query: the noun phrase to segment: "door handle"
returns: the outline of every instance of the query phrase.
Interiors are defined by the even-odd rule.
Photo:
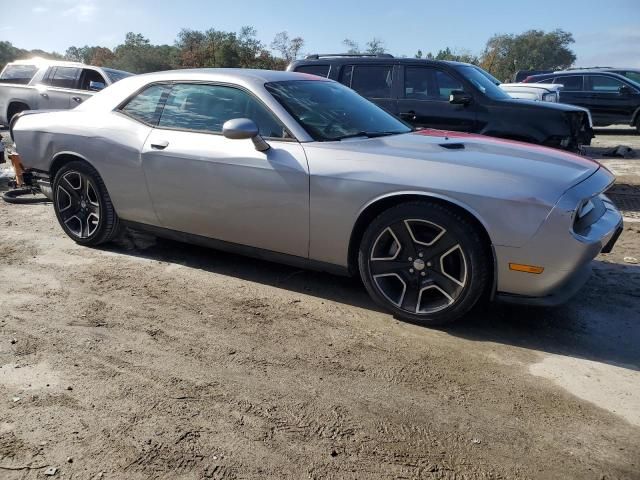
[[[169,142],[165,140],[161,140],[163,141],[158,141],[150,144],[151,148],[153,149],[162,150],[166,148],[169,144]]]
[[[400,118],[405,119],[414,120],[416,119],[416,115],[415,111],[410,111],[408,112],[402,112],[399,114]]]
[[[41,92],[40,95],[41,96],[44,98],[49,98],[48,94],[45,92]]]
[[[71,99],[78,103],[80,103],[84,100],[81,97],[75,96],[70,98],[73,98]]]

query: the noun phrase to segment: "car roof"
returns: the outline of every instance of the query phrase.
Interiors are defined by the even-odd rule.
[[[372,63],[376,64],[383,63],[413,64],[442,65],[462,65],[466,66],[471,64],[463,62],[413,58],[403,57],[396,57],[387,54],[371,55],[341,54],[311,54],[302,59],[296,60],[291,63],[291,66],[298,66],[303,65],[335,63],[362,64]]]
[[[231,80],[235,81],[242,80],[248,83],[266,83],[279,81],[298,80],[332,81],[312,75],[294,72],[256,69],[227,68],[202,68],[198,69],[187,69],[171,70],[151,73],[135,76],[141,79],[146,83],[157,81],[181,81],[185,80],[194,81],[220,81]]]
[[[30,59],[26,59],[16,60],[8,63],[8,64],[19,65],[28,65],[67,66],[83,67],[88,65],[78,62],[67,61],[57,60],[53,60],[40,57],[33,57]]]
[[[537,80],[548,79],[553,78],[559,76],[573,76],[590,75],[595,74],[608,76],[624,80],[628,82],[629,80],[628,78],[612,71],[599,69],[577,69],[575,70],[570,70],[558,71],[551,73],[544,74],[532,75],[526,78]]]

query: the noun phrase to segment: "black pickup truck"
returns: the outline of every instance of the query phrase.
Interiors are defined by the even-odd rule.
[[[415,126],[476,133],[574,151],[578,151],[582,145],[589,145],[594,135],[589,112],[583,108],[557,103],[520,100],[511,97],[487,77],[486,72],[474,65],[456,62],[403,58],[395,58],[389,54],[375,55],[340,55],[310,55],[289,65],[288,70],[322,76],[341,82],[395,115]]]

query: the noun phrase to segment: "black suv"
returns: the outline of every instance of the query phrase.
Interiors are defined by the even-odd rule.
[[[288,70],[322,76],[341,82],[395,115],[415,126],[477,133],[575,151],[579,150],[580,146],[590,144],[593,133],[588,111],[568,105],[548,102],[537,102],[514,99],[492,82],[479,67],[465,63],[404,58],[395,58],[388,54],[370,56],[341,54],[337,55],[310,55],[289,65]]]
[[[563,85],[560,95],[560,101],[589,109],[595,125],[600,126],[606,126],[616,124],[624,124],[635,126],[640,133],[640,84],[634,82],[630,77],[602,69],[587,70],[581,69],[555,72],[547,74],[531,76],[525,79],[525,83],[554,83]],[[633,73],[633,70],[613,69],[612,70],[628,73]]]

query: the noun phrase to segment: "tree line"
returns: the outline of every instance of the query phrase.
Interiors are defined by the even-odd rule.
[[[57,59],[63,59],[139,73],[182,68],[229,67],[271,69],[285,69],[287,64],[301,55],[305,44],[304,39],[299,36],[292,37],[285,31],[276,34],[272,42],[267,45],[258,39],[256,29],[247,25],[236,32],[223,31],[212,28],[205,31],[181,29],[173,45],[154,45],[140,33],[127,32],[124,42],[112,49],[102,46],[71,46],[62,54],[37,50],[22,50],[5,41],[0,41],[0,68],[14,59],[36,56]],[[577,58],[570,47],[574,42],[572,34],[560,29],[551,31],[531,30],[518,34],[497,34],[491,37],[478,55],[469,51],[446,48],[434,53],[417,50],[414,58],[461,61],[478,65],[502,81],[508,80],[519,70],[551,70],[569,68]],[[387,53],[384,41],[375,36],[361,48],[358,42],[346,38],[342,43],[346,52],[352,54],[378,54]]]

